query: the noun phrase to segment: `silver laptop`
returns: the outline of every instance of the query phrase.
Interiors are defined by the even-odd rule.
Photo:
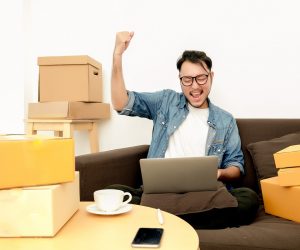
[[[145,193],[180,193],[196,191],[202,191],[217,190],[217,180],[218,158],[217,156],[205,156],[203,157],[193,157],[171,158],[156,158],[140,159],[140,164],[143,183]]]

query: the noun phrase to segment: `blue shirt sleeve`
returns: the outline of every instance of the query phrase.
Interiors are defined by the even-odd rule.
[[[226,149],[223,157],[222,166],[224,168],[231,166],[235,166],[239,168],[242,174],[244,174],[244,166],[243,168],[244,161],[243,154],[241,148],[241,143],[240,139],[237,125],[235,121],[235,119],[232,119],[231,125],[229,130],[228,131],[226,141],[227,141],[226,145]]]
[[[119,114],[122,115],[133,116],[137,116],[150,119],[153,120],[157,114],[157,111],[160,107],[163,99],[164,93],[164,91],[152,92],[154,93],[128,91],[128,102],[127,104]]]

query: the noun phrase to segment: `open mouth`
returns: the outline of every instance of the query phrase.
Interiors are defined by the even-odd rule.
[[[201,90],[197,91],[194,91],[190,92],[190,97],[191,95],[192,99],[196,100],[194,101],[200,100],[201,97],[203,93],[203,91]]]

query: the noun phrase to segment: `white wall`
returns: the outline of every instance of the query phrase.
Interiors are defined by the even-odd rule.
[[[1,34],[0,47],[0,134],[11,133],[23,133],[24,105],[24,49],[22,27],[22,22],[23,18],[22,13],[22,0],[14,0],[10,1],[0,1],[0,30]]]
[[[121,30],[135,30],[135,36],[124,58],[125,77],[128,89],[140,91],[153,91],[165,88],[180,90],[175,62],[184,49],[204,50],[212,58],[215,75],[211,97],[213,102],[231,112],[235,117],[246,118],[300,118],[300,111],[298,103],[300,76],[299,68],[300,48],[299,10],[300,4],[298,0],[226,0],[201,1],[197,0],[151,0],[111,0],[107,1],[95,0],[24,0],[25,21],[24,25],[26,53],[25,80],[25,117],[27,102],[37,102],[38,68],[36,62],[38,56],[86,54],[103,63],[104,85],[104,102],[110,102],[110,78],[115,32]],[[127,146],[150,143],[152,122],[138,118],[122,117],[113,112],[112,118],[100,124],[100,150],[105,150]],[[89,152],[87,137],[85,133],[76,133],[76,154],[81,154]],[[18,88],[22,88],[22,82],[19,82]]]

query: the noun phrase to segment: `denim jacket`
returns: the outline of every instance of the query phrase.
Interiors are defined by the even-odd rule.
[[[165,153],[168,147],[169,138],[185,119],[187,116],[189,111],[186,99],[183,93],[178,93],[172,90],[162,90],[162,91],[150,93],[141,93],[128,91],[129,100],[125,108],[119,113],[123,115],[144,117],[153,120],[153,126],[152,139],[148,154],[148,158],[161,158],[165,156]],[[232,165],[238,167],[243,174],[244,172],[243,164],[244,164],[243,154],[241,150],[241,144],[237,126],[235,120],[231,114],[214,105],[208,99],[209,109],[209,116],[207,121],[209,128],[205,151],[205,155],[217,155],[219,160],[219,168],[225,168]]]

